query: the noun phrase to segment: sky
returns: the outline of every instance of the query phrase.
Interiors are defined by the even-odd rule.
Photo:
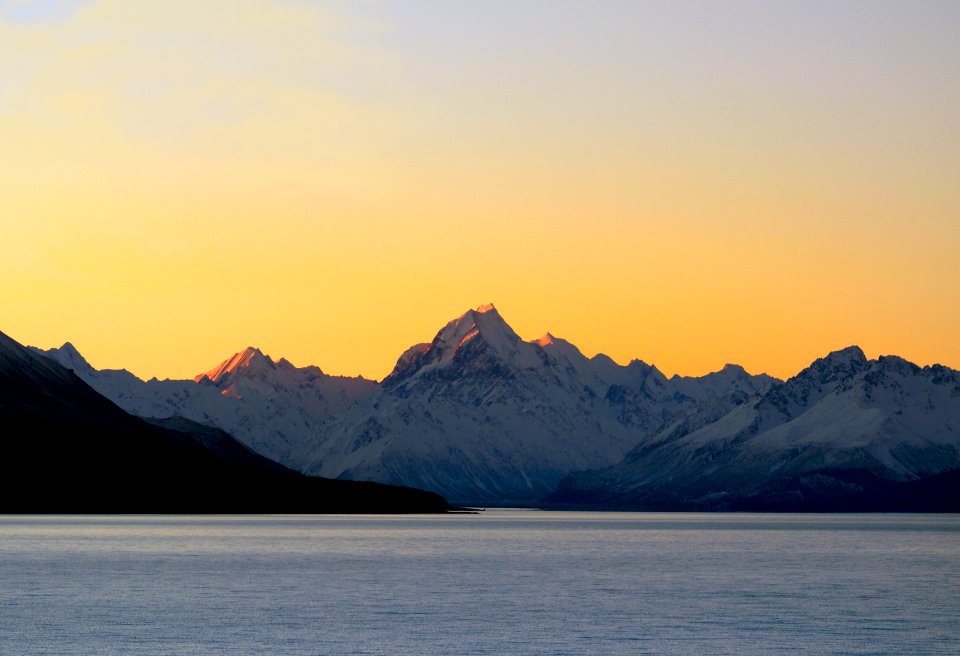
[[[491,301],[524,340],[551,331],[591,355],[602,351],[622,363],[638,357],[668,374],[701,375],[734,361],[753,371],[787,377],[830,351],[858,343],[870,357],[895,353],[919,364],[960,364],[960,3],[946,2],[615,2],[524,1],[340,2],[233,0],[229,2],[0,0],[0,332],[45,349],[70,341],[98,368],[126,368],[142,377],[192,377],[247,346],[331,373],[383,378],[406,347],[426,340],[464,310]]]

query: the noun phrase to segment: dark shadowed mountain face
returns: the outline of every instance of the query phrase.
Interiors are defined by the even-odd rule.
[[[858,510],[960,510],[960,373],[938,365],[921,368],[895,356],[868,361],[859,348],[851,347],[818,360],[792,379],[773,385],[766,393],[708,424],[692,430],[665,431],[636,446],[619,465],[568,476],[551,497],[552,502],[660,509]]]
[[[324,480],[302,476],[256,454],[221,431],[178,419],[152,424],[128,414],[81,381],[74,373],[47,358],[31,352],[0,332],[0,422],[3,456],[0,466],[0,512],[433,512],[445,510],[447,504],[438,496],[421,491],[363,483]]]

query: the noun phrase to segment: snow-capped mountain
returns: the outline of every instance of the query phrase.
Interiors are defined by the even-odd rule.
[[[226,430],[258,452],[297,470],[319,475],[422,486],[457,501],[477,503],[533,503],[551,491],[559,480],[572,471],[613,465],[644,438],[673,423],[699,427],[769,387],[774,378],[750,375],[734,366],[700,378],[665,377],[656,367],[636,360],[623,367],[602,354],[588,359],[573,345],[548,333],[538,340],[523,341],[491,305],[484,305],[447,323],[431,342],[415,345],[401,355],[392,373],[380,384],[368,380],[327,376],[317,367],[296,368],[284,359],[276,361],[249,347],[193,380],[142,381],[126,371],[94,371],[70,344],[43,353],[73,369],[93,387],[131,413],[152,417],[181,416]]]
[[[592,503],[655,508],[819,508],[849,502],[850,507],[871,507],[870,494],[887,494],[892,485],[914,481],[960,469],[960,373],[939,365],[921,368],[898,357],[888,356],[869,361],[858,347],[849,347],[820,359],[793,378],[773,385],[762,395],[701,427],[673,425],[641,443],[617,466],[568,476],[552,498],[558,502]]]
[[[375,382],[360,378],[328,376],[315,366],[296,367],[283,358],[276,362],[253,346],[239,352],[216,367],[192,380],[141,380],[126,370],[94,370],[69,342],[59,348],[40,352],[73,371],[92,387],[131,413],[145,417],[164,418],[179,416],[223,429],[259,453],[298,470],[305,453],[314,449],[321,436],[325,420],[359,399],[377,392],[378,386]]]
[[[383,381],[380,394],[363,400],[328,422],[326,435],[305,471],[319,475],[393,482],[399,481],[441,492],[456,501],[475,503],[531,503],[549,493],[567,472],[615,463],[638,441],[677,417],[696,414],[703,408],[722,408],[724,412],[767,387],[771,379],[765,376],[751,377],[743,371],[713,374],[702,379],[667,379],[656,368],[636,360],[624,367],[601,355],[588,359],[572,344],[549,334],[538,340],[524,341],[510,328],[493,305],[483,305],[447,323],[430,342],[416,345],[401,355],[393,372]]]
[[[393,371],[382,382],[325,375],[318,367],[296,367],[284,359],[275,361],[255,348],[245,349],[192,380],[142,381],[125,370],[94,370],[70,343],[43,353],[72,370],[95,389],[132,414],[158,418],[183,417],[228,431],[252,449],[299,471],[324,476],[402,484],[433,490],[457,502],[483,504],[536,503],[560,485],[551,498],[558,502],[652,507],[727,508],[828,508],[831,500],[889,493],[890,487],[960,470],[960,373],[941,366],[920,368],[892,355],[869,362],[856,346],[832,353],[787,381],[751,375],[734,364],[702,377],[666,377],[655,367],[636,359],[623,367],[602,354],[587,359],[573,344],[549,334],[526,342],[511,329],[493,305],[483,305],[445,324],[430,342],[415,345],[401,355]]]

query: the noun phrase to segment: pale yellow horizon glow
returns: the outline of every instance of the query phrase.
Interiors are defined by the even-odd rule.
[[[700,375],[732,362],[785,379],[830,351],[857,343],[871,357],[887,354],[960,368],[960,144],[960,57],[942,6],[879,4],[876,13],[811,2],[817,11],[837,12],[829,26],[801,7],[749,12],[707,5],[611,3],[601,10],[574,3],[398,3],[360,10],[338,3],[242,0],[225,3],[93,1],[48,20],[0,20],[0,330],[21,342],[48,348],[70,341],[97,368],[126,368],[142,378],[191,378],[249,345],[302,366],[314,363],[328,373],[383,378],[406,347],[422,342],[466,309],[491,301],[522,338],[532,341],[548,331],[577,345],[587,356],[602,352],[623,363],[638,357],[669,374]]]

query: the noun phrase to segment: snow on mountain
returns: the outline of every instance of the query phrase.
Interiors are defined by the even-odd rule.
[[[392,373],[379,385],[369,380],[328,376],[316,367],[297,368],[285,360],[274,361],[256,348],[247,348],[191,380],[142,381],[126,371],[96,371],[69,345],[44,353],[76,371],[90,385],[131,413],[158,418],[181,416],[226,430],[256,451],[300,471],[325,476],[404,484],[436,491],[455,501],[487,504],[532,503],[543,497],[569,472],[613,465],[637,444],[668,425],[689,430],[713,420],[768,388],[773,378],[749,375],[737,366],[700,378],[665,377],[657,368],[636,359],[624,367],[602,354],[588,359],[573,344],[549,334],[535,341],[521,340],[492,304],[468,311],[444,325],[430,342],[413,346],[400,356]]]
[[[529,342],[520,339],[491,304],[469,311],[445,325],[430,343],[416,345],[401,356],[393,372],[383,381],[382,391],[333,418],[306,471],[320,475],[392,482],[399,481],[441,492],[455,501],[475,503],[529,503],[545,496],[568,471],[615,463],[644,436],[675,417],[696,410],[698,399],[681,391],[654,368],[637,361],[623,368],[604,356],[588,360],[574,345],[551,335]],[[708,385],[694,390],[706,404],[728,404],[717,388]],[[767,379],[757,378],[755,392],[765,388]]]
[[[382,384],[360,378],[330,377],[317,367],[298,367],[248,347],[192,380],[141,380],[125,370],[94,370],[71,344],[43,352],[128,412],[148,417],[183,417],[228,431],[253,449],[288,466],[312,474],[415,486],[438,492],[455,501],[482,504],[534,503],[559,486],[554,501],[652,507],[783,507],[874,488],[881,483],[923,479],[960,468],[960,373],[941,366],[919,367],[892,355],[869,361],[857,346],[831,353],[787,381],[751,375],[735,364],[701,377],[666,377],[654,366],[635,359],[624,367],[601,353],[589,359],[572,344],[549,333],[536,340],[523,341],[491,305],[484,305],[445,324],[432,340],[406,350]],[[0,339],[0,376],[5,362],[5,343]]]
[[[716,421],[688,430],[671,426],[640,444],[615,466],[573,475],[562,482],[554,500],[659,507],[761,507],[765,504],[800,504],[823,498],[832,490],[850,494],[864,492],[864,485],[915,480],[960,468],[960,373],[938,365],[921,368],[898,357],[886,356],[869,362],[858,347],[849,347],[820,359],[788,381],[773,384],[766,393],[734,408]]]
[[[179,416],[223,429],[257,452],[296,469],[303,453],[312,450],[321,436],[323,423],[330,416],[341,411],[358,399],[377,392],[377,383],[361,378],[328,376],[317,367],[296,367],[284,359],[275,362],[258,349],[250,347],[225,360],[222,364],[192,380],[141,380],[126,370],[94,370],[69,343],[60,348],[40,352],[75,372],[93,388],[131,413],[144,417],[165,418]]]
[[[216,367],[205,373],[194,376],[194,382],[199,382],[204,379],[217,383],[227,379],[237,377],[241,373],[256,373],[262,376],[266,371],[276,367],[275,363],[257,348],[249,347],[235,354]]]
[[[541,353],[532,345],[526,343],[506,324],[492,303],[467,312],[446,324],[429,345],[418,345],[404,353],[394,370],[383,382],[384,388],[395,389],[407,386],[411,380],[424,381],[439,381],[463,375],[480,376],[491,373],[506,372],[502,367],[521,370],[535,368],[543,363]]]

